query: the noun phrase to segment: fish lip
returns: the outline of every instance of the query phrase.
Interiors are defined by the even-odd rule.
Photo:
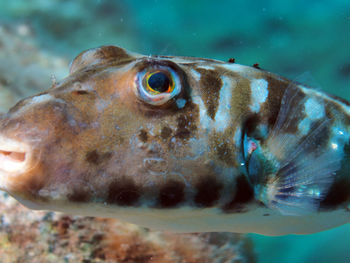
[[[30,162],[31,156],[31,148],[28,144],[12,139],[10,139],[0,135],[0,176],[5,176],[3,175],[12,176],[22,174],[27,171]]]

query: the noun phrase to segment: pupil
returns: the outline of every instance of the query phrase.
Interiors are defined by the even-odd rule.
[[[170,81],[168,76],[165,74],[161,72],[160,72],[153,74],[148,80],[148,85],[154,90],[161,93],[167,91],[170,85]]]

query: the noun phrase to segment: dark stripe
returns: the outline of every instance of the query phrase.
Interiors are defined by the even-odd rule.
[[[333,209],[342,204],[346,202],[350,197],[350,182],[344,179],[338,181],[333,184],[329,190],[329,191],[324,200],[321,202],[320,207],[326,209]]]
[[[214,121],[215,117],[219,103],[220,91],[223,85],[223,83],[219,74],[218,71],[214,70],[208,70],[199,68],[195,68],[195,70],[201,74],[201,77],[199,82],[200,94],[203,101],[206,107],[208,114],[209,117]]]
[[[236,192],[232,201],[227,204],[223,207],[223,211],[227,213],[239,213],[244,212],[246,211],[245,206],[247,204],[253,201],[254,197],[254,191],[252,187],[247,180],[246,176],[242,174],[237,178],[236,187]]]
[[[100,164],[102,162],[111,158],[112,157],[112,153],[111,152],[107,152],[100,154],[96,151],[98,150],[94,150],[89,152],[86,154],[86,161],[91,164],[96,165]]]
[[[292,85],[290,81],[285,79],[276,79],[276,77],[277,76],[264,73],[261,77],[265,79],[268,83],[268,91],[269,89],[268,96],[266,102],[262,105],[261,110],[261,112],[266,113],[266,115],[267,121],[270,127],[273,127],[277,119],[279,111],[280,111],[282,99],[285,93],[285,90],[291,85]]]
[[[77,187],[72,189],[74,190],[69,194],[67,196],[68,200],[74,202],[87,202],[89,201],[91,197],[90,193],[87,188],[82,187],[78,188]]]
[[[249,115],[251,112],[250,108],[251,102],[251,83],[249,79],[242,77],[243,76],[234,72],[228,71],[224,68],[221,68],[222,72],[227,76],[232,79],[236,80],[236,87],[235,85],[234,90],[232,93],[232,97],[230,107],[230,112],[231,112],[233,116],[237,116],[237,120],[239,123],[239,119],[245,119],[246,115]]]
[[[126,178],[122,178],[120,179],[115,181],[111,183],[108,189],[108,193],[107,202],[110,204],[114,204],[122,206],[129,206],[137,204],[135,203],[139,200],[141,193],[141,189],[136,185],[132,179]]]
[[[196,187],[197,191],[194,200],[197,206],[202,207],[210,207],[214,205],[219,199],[220,197],[220,191],[223,187],[223,185],[217,181],[213,174],[212,176],[207,176],[200,180],[200,181]]]
[[[244,132],[247,136],[252,137],[255,139],[261,139],[262,136],[260,131],[258,130],[257,129],[261,121],[260,115],[256,114],[254,114],[247,118],[247,119],[244,124]]]
[[[282,86],[288,84],[274,79],[273,82],[271,78],[272,84],[269,88],[269,94],[271,94],[271,97],[268,96],[268,100],[271,100],[271,104],[270,101],[265,102],[262,108],[262,114],[268,116],[268,120],[271,128],[274,127],[276,121],[284,115],[284,118],[282,123],[281,132],[285,132],[293,134],[299,133],[299,129],[298,127],[301,120],[305,119],[306,115],[304,110],[305,108],[306,96],[299,87],[293,85],[293,83],[289,83],[289,86]],[[273,92],[277,89],[282,87],[284,89],[283,95],[280,99],[278,92],[278,98],[279,102],[276,101],[277,97],[275,97]],[[272,108],[272,103],[276,103],[276,108]],[[281,86],[274,86],[279,84]],[[278,112],[275,111],[278,110]]]
[[[182,182],[171,180],[161,187],[158,198],[158,205],[162,208],[168,208],[177,206],[179,204],[184,201],[185,197],[184,189],[186,185]]]

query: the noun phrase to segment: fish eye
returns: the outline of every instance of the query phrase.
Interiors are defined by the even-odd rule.
[[[153,95],[157,95],[157,94],[165,92],[170,93],[174,90],[174,83],[170,75],[169,77],[165,72],[160,71],[156,71],[148,74],[144,78],[146,83],[143,85],[145,85],[148,92]]]
[[[140,73],[137,77],[136,89],[138,94],[142,100],[149,104],[154,105],[160,105],[164,104],[179,94],[181,90],[181,86],[179,78],[172,68],[161,67],[155,68],[147,69]]]

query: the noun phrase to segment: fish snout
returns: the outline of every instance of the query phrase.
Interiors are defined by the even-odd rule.
[[[40,170],[40,166],[43,156],[42,152],[47,144],[57,132],[54,127],[56,123],[61,123],[63,118],[59,111],[54,109],[60,109],[60,104],[55,102],[51,103],[38,96],[31,99],[22,100],[6,114],[0,120],[0,189],[16,196],[27,191],[33,192],[31,188],[39,188],[42,182],[46,178]]]
[[[38,132],[34,132],[34,130],[29,129],[25,122],[23,122],[19,119],[11,119],[11,117],[0,121],[0,190],[5,191],[24,205],[33,209],[40,209],[40,204],[41,200],[38,195],[38,193],[48,179],[48,175],[43,172],[42,161],[44,155],[43,152],[43,146],[49,137],[39,130]]]
[[[0,116],[0,172],[4,178],[4,174],[11,176],[22,174],[28,170],[32,157],[33,149],[37,149],[45,141],[51,132],[48,125],[41,125],[44,121],[46,123],[52,115],[49,109],[45,108],[43,103],[30,107],[28,105],[32,104],[36,97],[32,99],[26,99],[21,101],[6,114],[7,115]],[[53,121],[58,121],[57,118]]]

